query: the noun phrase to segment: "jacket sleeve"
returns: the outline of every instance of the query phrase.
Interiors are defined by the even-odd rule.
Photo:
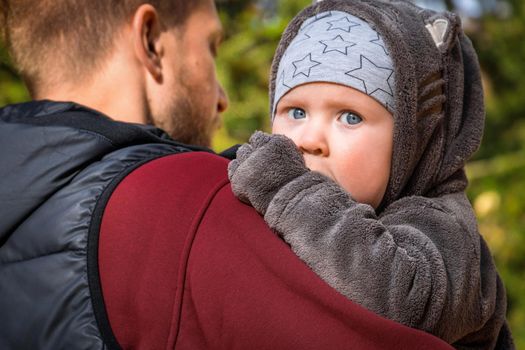
[[[270,139],[263,145],[258,145],[246,155],[241,152],[239,162],[230,174],[234,192],[241,198],[248,199],[263,215],[270,227],[279,232],[295,253],[329,284],[348,298],[389,319],[430,332],[451,343],[470,342],[473,338],[483,344],[482,348],[493,348],[505,318],[505,294],[488,249],[478,232],[471,206],[463,193],[432,199],[421,197],[408,197],[393,203],[378,217],[371,206],[358,203],[335,182],[316,172],[292,170],[293,178],[275,175],[280,172],[290,174],[290,161],[281,161],[268,154],[273,151],[269,145],[275,142]],[[296,151],[280,143],[279,158],[289,159],[282,153]],[[266,189],[271,189],[268,196],[262,196]],[[267,172],[268,163],[272,170]]]

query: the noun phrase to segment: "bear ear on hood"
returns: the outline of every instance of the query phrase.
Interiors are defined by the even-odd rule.
[[[441,53],[446,53],[450,51],[456,43],[456,39],[461,31],[461,19],[454,13],[447,12],[443,13],[433,14],[432,16],[425,20],[425,27],[431,36],[434,42]]]

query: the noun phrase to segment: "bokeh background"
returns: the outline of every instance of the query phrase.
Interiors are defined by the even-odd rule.
[[[469,164],[467,170],[470,181],[468,193],[479,220],[480,231],[491,247],[497,266],[506,286],[509,300],[508,318],[518,349],[525,349],[525,109],[525,5],[523,0],[418,0],[419,5],[441,10],[453,10],[462,16],[464,29],[472,40],[478,53],[482,69],[486,97],[487,117],[484,139],[481,148]],[[312,0],[218,0],[217,4],[226,35],[218,57],[218,75],[230,97],[230,108],[224,115],[222,127],[214,139],[214,149],[220,151],[234,144],[246,141],[254,129],[269,131],[268,104],[268,79],[270,63],[279,38],[290,19],[301,9],[310,4]],[[28,95],[0,42],[0,106],[28,100]]]

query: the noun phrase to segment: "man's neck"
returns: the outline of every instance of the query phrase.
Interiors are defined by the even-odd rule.
[[[105,68],[88,81],[81,81],[71,84],[64,84],[40,91],[34,95],[34,99],[39,100],[65,101],[77,103],[98,111],[117,121],[145,124],[148,122],[148,114],[146,97],[142,88],[143,84],[139,80],[142,78],[132,70],[127,69],[126,64],[119,64],[119,60],[111,60]]]

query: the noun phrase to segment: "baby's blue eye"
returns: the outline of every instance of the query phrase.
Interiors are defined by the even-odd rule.
[[[288,114],[291,118],[296,119],[302,119],[306,118],[306,113],[303,109],[299,108],[291,108],[290,110],[289,108]]]
[[[350,112],[345,112],[341,115],[340,119],[343,123],[351,125],[355,125],[361,123],[363,120],[360,116],[354,113]]]

